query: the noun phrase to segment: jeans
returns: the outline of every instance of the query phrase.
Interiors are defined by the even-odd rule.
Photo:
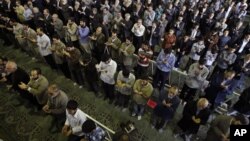
[[[161,90],[164,86],[166,81],[168,80],[169,72],[165,72],[160,70],[161,69],[156,68],[158,69],[156,70],[153,82],[153,86],[154,88],[158,87],[158,83],[160,82],[159,90],[160,88]]]
[[[144,104],[138,104],[134,103],[133,108],[133,113],[134,113],[138,116],[142,116],[143,112],[144,112],[145,106]]]

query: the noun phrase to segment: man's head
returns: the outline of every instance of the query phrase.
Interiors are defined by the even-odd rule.
[[[173,35],[174,34],[174,30],[172,29],[170,29],[169,32],[170,35]]]
[[[142,19],[138,19],[137,22],[137,23],[140,27],[142,24]]]
[[[74,23],[74,18],[72,17],[68,19],[68,24],[71,25]]]
[[[128,44],[132,43],[132,41],[131,43],[132,39],[129,35],[127,38],[126,36],[126,43]]]
[[[104,54],[101,59],[101,61],[105,63],[105,64],[109,64],[111,60],[111,59],[110,55],[106,54]]]
[[[171,53],[172,52],[172,48],[166,48],[165,50],[164,48],[164,53],[167,55]]]
[[[57,14],[53,14],[52,16],[52,20],[55,21],[58,19],[58,15]]]
[[[38,27],[37,30],[36,30],[38,35],[41,36],[45,33],[44,32],[42,28],[40,27]]]
[[[141,84],[142,86],[146,86],[149,82],[148,81],[148,76],[146,75],[144,76],[143,76],[139,79],[141,79]]]
[[[209,104],[208,100],[205,98],[200,98],[199,100],[198,98],[197,105],[198,109],[202,110],[203,109],[207,108]]]
[[[74,100],[69,100],[66,107],[67,110],[70,115],[74,115],[76,112],[78,107],[78,103]]]
[[[224,72],[224,75],[225,79],[229,80],[233,79],[235,75],[235,71],[231,70],[228,70]]]
[[[60,92],[60,91],[57,85],[55,84],[53,84],[49,86],[47,91],[49,96],[53,97],[57,96]]]
[[[82,132],[88,134],[92,132],[92,131],[96,129],[96,124],[91,120],[89,119],[85,121],[82,126]]]
[[[233,125],[248,125],[249,123],[249,119],[243,115],[241,114],[237,115],[233,118],[233,119],[231,123]]]
[[[131,16],[129,15],[131,14],[127,13],[125,15],[125,20],[128,21],[129,21]]]
[[[168,90],[168,97],[172,98],[173,97],[177,95],[178,93],[178,87],[174,86],[171,86]]]
[[[54,34],[52,38],[53,42],[53,43],[57,43],[61,40],[60,39],[59,35],[55,34],[55,36]]]
[[[97,36],[98,35],[102,33],[102,27],[97,27],[96,32]]]
[[[86,25],[86,23],[84,19],[81,19],[80,21],[80,25],[81,27],[85,27]]]
[[[112,38],[116,38],[117,36],[117,31],[118,30],[114,29],[112,31]]]
[[[12,61],[8,61],[5,67],[5,71],[9,74],[15,72],[17,69],[17,64],[16,63]]]
[[[42,73],[40,68],[33,68],[30,73],[30,77],[32,80],[36,80],[41,76],[41,72]]]
[[[48,16],[49,14],[49,10],[48,9],[44,9],[43,12],[44,16]]]
[[[130,74],[130,71],[128,69],[124,68],[122,71],[122,75],[126,78],[128,78]]]
[[[201,70],[205,67],[206,61],[205,59],[200,59],[198,63],[200,64],[198,66],[199,68]]]

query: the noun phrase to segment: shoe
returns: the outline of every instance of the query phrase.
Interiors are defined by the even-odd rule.
[[[81,85],[80,84],[79,89],[82,89],[84,87]]]
[[[130,116],[135,117],[136,115],[136,113],[132,113],[132,115]]]
[[[76,83],[72,84],[75,86],[78,84]]]
[[[140,120],[141,120],[142,117],[140,116],[139,115],[137,119]]]
[[[155,129],[155,126],[153,125],[151,125],[151,129]]]
[[[174,138],[180,137],[179,136],[179,134],[173,134]]]
[[[159,133],[163,133],[163,129],[159,129],[158,131]]]
[[[127,108],[123,108],[122,111],[122,112],[126,112]]]

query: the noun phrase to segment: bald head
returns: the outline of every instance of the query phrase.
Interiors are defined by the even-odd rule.
[[[17,64],[16,63],[12,61],[8,61],[6,65],[5,69],[7,73],[11,73],[15,72],[17,68]]]

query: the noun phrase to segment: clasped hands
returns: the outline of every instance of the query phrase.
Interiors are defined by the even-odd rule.
[[[62,134],[66,136],[68,136],[72,134],[72,130],[68,125],[64,125],[62,129]]]
[[[201,122],[200,118],[196,118],[195,116],[192,116],[192,120],[197,124],[199,124]]]
[[[21,82],[18,86],[19,88],[23,90],[27,90],[28,89],[28,85],[24,84],[26,83]]]

